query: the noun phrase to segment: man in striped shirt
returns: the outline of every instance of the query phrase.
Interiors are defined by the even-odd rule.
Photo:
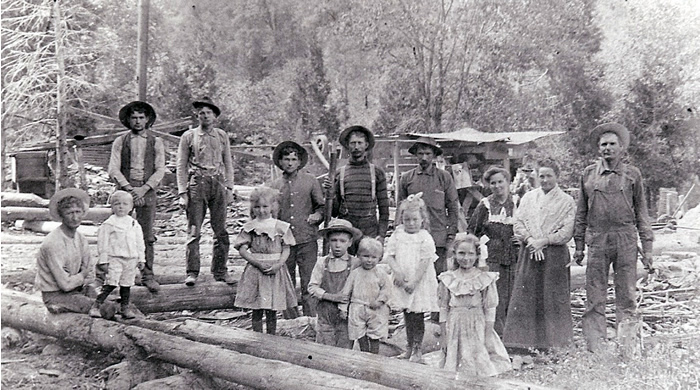
[[[362,231],[363,235],[375,238],[383,242],[388,228],[389,212],[389,201],[387,191],[386,173],[380,168],[369,162],[368,156],[375,143],[374,136],[370,130],[362,126],[351,126],[342,131],[339,137],[339,141],[349,154],[348,164],[336,171],[335,188],[335,196],[332,215],[350,221],[354,227]]]

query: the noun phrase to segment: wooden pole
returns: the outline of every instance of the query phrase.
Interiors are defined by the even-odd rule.
[[[138,34],[137,57],[137,63],[138,97],[139,101],[147,101],[147,70],[148,48],[148,34],[149,18],[150,0],[139,0]]]
[[[52,336],[70,341],[139,356],[144,350],[149,357],[257,389],[389,389],[377,384],[275,360],[269,360],[240,353],[214,345],[202,343],[136,326],[131,326],[130,322],[122,323],[92,318],[87,315],[69,313],[57,315],[50,314],[37,296],[31,296],[2,288],[1,301],[3,325]]]
[[[393,175],[394,189],[394,197],[395,205],[398,209],[399,203],[399,177],[400,173],[399,166],[399,157],[400,151],[399,140],[394,142],[393,152],[394,176]],[[395,221],[395,226],[398,225],[401,221]]]

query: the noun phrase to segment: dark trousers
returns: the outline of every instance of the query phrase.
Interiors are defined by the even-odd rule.
[[[308,293],[308,286],[313,269],[317,261],[318,253],[318,244],[316,240],[310,242],[298,244],[291,247],[290,254],[286,262],[287,267],[292,280],[296,284],[296,269],[298,265],[300,280],[301,300],[304,316],[315,316],[317,300]]]
[[[222,176],[205,176],[195,175],[190,178],[188,192],[189,200],[187,208],[188,230],[188,238],[186,252],[188,275],[198,276],[200,269],[200,249],[201,227],[208,207],[210,214],[210,223],[214,233],[213,254],[211,269],[212,274],[216,277],[224,276],[227,272],[227,262],[230,244],[228,232],[226,228],[227,206],[227,193]]]
[[[607,337],[606,326],[605,307],[607,299],[608,275],[611,264],[614,271],[614,279],[616,312],[616,323],[618,327],[624,321],[636,318],[636,273],[637,251],[637,237],[636,232],[609,232],[598,235],[588,246],[588,256],[586,272],[586,309],[582,318],[582,328],[584,336],[590,349],[595,350],[600,342]]]
[[[496,283],[499,300],[496,312],[494,327],[497,334],[502,338],[505,326],[508,309],[508,307],[514,286],[517,263],[515,263],[508,265],[503,265],[499,263],[488,262],[489,270],[491,272],[499,272],[499,278]]]
[[[154,224],[156,213],[156,195],[155,190],[151,189],[145,194],[145,205],[134,207],[136,218],[142,229],[145,247],[145,266],[141,273],[141,281],[153,280],[154,276],[153,268],[154,260],[154,244],[156,240],[154,232]],[[129,180],[130,185],[134,187],[139,187],[144,185],[145,181],[139,180]]]

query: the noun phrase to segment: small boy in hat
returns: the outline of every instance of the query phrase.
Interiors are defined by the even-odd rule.
[[[93,300],[85,295],[87,288],[94,277],[93,267],[87,240],[77,229],[80,225],[90,202],[89,196],[85,191],[73,188],[59,190],[51,197],[49,205],[49,211],[53,220],[63,222],[60,226],[48,234],[43,241],[37,256],[37,272],[34,285],[36,289],[41,291],[43,301],[49,312],[54,313],[74,312],[79,313],[88,313]]]
[[[296,269],[298,265],[301,287],[301,299],[304,316],[315,316],[315,299],[308,293],[308,286],[312,271],[317,261],[318,251],[317,235],[318,231],[318,226],[323,219],[323,213],[325,202],[324,194],[318,181],[314,176],[300,171],[308,163],[308,154],[305,148],[292,141],[284,141],[276,146],[273,153],[273,160],[276,166],[283,171],[282,177],[271,183],[270,187],[277,189],[280,193],[278,219],[290,224],[296,243],[291,249],[289,257],[286,264],[292,280],[296,285]],[[288,310],[284,313],[286,318],[293,318],[297,316],[296,310]]]
[[[130,288],[134,283],[137,268],[143,268],[145,260],[145,250],[142,229],[138,222],[128,214],[133,210],[133,198],[129,192],[118,190],[111,195],[110,201],[113,214],[98,228],[98,246],[99,264],[107,264],[107,271],[104,285],[91,308],[89,314],[93,317],[101,317],[100,308],[110,294],[118,285],[121,299],[121,311],[123,319],[130,319],[135,318],[135,313],[129,308],[130,294]]]
[[[316,308],[317,318],[317,330],[316,341],[319,343],[349,349],[353,347],[348,335],[348,322],[337,305],[348,303],[348,296],[341,294],[351,270],[359,265],[357,258],[348,254],[348,248],[362,236],[362,232],[352,226],[351,222],[340,219],[333,219],[326,228],[319,230],[323,236],[327,236],[327,240],[330,244],[330,252],[328,256],[318,260],[312,272],[308,288],[310,294],[319,300]]]

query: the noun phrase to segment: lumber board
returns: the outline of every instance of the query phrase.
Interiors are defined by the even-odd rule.
[[[420,389],[433,390],[452,389],[542,389],[543,387],[518,381],[494,378],[464,378],[462,374],[458,379],[456,373],[397,359],[350,350],[332,347],[305,341],[253,332],[231,327],[219,326],[187,319],[183,324],[174,324],[142,319],[132,321],[135,325],[201,342],[220,346],[243,353],[267,359],[281,360],[306,367],[373,382],[394,388],[415,390]]]
[[[192,369],[198,372],[255,388],[266,389],[317,390],[328,389],[388,389],[387,387],[352,378],[299,366],[286,362],[260,358],[209,344],[188,340],[184,338],[132,325],[128,321],[123,323],[91,318],[87,315],[70,313],[55,315],[48,312],[40,301],[26,294],[2,289],[1,310],[3,325],[26,330],[110,350],[145,352],[148,357]]]

